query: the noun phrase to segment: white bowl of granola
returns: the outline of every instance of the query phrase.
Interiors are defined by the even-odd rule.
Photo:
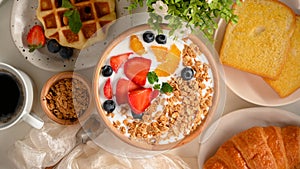
[[[190,35],[186,38],[180,39],[175,39],[168,36],[169,29],[163,25],[163,33],[159,34],[147,25],[140,25],[124,32],[108,45],[96,67],[93,80],[93,90],[96,102],[96,106],[100,115],[108,129],[119,138],[125,142],[136,147],[147,150],[166,150],[181,146],[191,141],[200,135],[214,119],[221,116],[224,105],[224,85],[221,76],[219,63],[212,48],[206,46],[208,43],[203,42],[198,36]]]

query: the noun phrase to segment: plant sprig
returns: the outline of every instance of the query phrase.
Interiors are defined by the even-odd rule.
[[[234,2],[233,0],[160,0],[168,6],[167,15],[163,18],[169,21],[169,27],[173,30],[171,30],[170,34],[174,33],[177,29],[179,29],[183,26],[190,28],[194,31],[199,31],[203,32],[206,37],[210,40],[214,39],[213,38],[214,31],[218,28],[217,19],[221,18],[228,22],[230,21],[237,24],[238,18],[233,12],[232,6]],[[155,10],[152,5],[156,3],[157,0],[146,0],[146,4],[149,12],[151,12],[148,22],[153,29],[159,30],[159,23],[162,21],[158,14],[152,14]],[[138,7],[143,7],[144,3],[144,0],[131,0],[131,3],[128,8],[129,12]],[[235,1],[239,4],[239,0]],[[185,25],[182,24],[185,23]]]
[[[70,29],[72,32],[77,34],[80,30],[82,26],[82,23],[80,18],[80,14],[78,10],[71,4],[69,0],[62,0],[62,7],[63,7],[68,9],[70,9],[65,12],[64,11],[64,16],[68,18],[68,21]]]

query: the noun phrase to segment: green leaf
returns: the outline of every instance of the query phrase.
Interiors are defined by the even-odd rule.
[[[160,84],[156,84],[152,87],[155,88],[153,89],[160,90],[161,86]]]
[[[80,30],[82,26],[82,23],[80,19],[80,13],[76,10],[69,10],[71,11],[67,11],[64,13],[64,17],[65,15],[68,19],[69,26],[71,31],[77,34]]]
[[[65,17],[71,17],[74,13],[74,11],[72,10],[67,10],[69,11],[65,11],[64,14]]]
[[[154,71],[150,72],[148,72],[147,77],[148,80],[150,84],[155,84],[153,83],[158,82],[159,78],[158,80],[158,77]]]
[[[217,23],[219,19],[223,19],[227,22],[231,22],[235,23],[238,21],[238,17],[236,16],[231,8],[234,2],[233,0],[212,0],[211,4],[205,0],[162,0],[168,7],[168,15],[164,19],[168,20],[169,26],[173,33],[179,28],[178,24],[184,24],[192,26],[194,32],[203,32],[206,37],[212,41],[214,32],[218,28]],[[145,1],[148,8],[148,12],[153,12],[154,10],[152,6],[153,3],[156,3],[157,0],[126,0],[131,2],[131,3],[128,9],[135,7],[142,6]],[[161,31],[160,24],[164,21],[154,13],[150,13],[150,17],[152,20],[149,19],[148,21],[151,28],[158,31]],[[181,19],[180,22],[174,19],[170,18],[170,16],[174,17],[178,17]],[[238,5],[242,2],[240,0],[235,0]]]
[[[163,18],[166,20],[169,20],[172,16],[171,15],[167,15]]]
[[[43,47],[43,45],[41,44],[37,45],[30,45],[28,46],[30,54],[31,53],[33,52],[37,49],[39,49]]]
[[[76,8],[71,4],[69,0],[62,0],[62,7],[70,9],[69,10],[64,12],[64,16],[68,18],[68,24],[70,28],[70,29],[72,32],[77,34],[80,30],[82,26],[82,23],[80,18],[80,14]]]
[[[147,6],[150,6],[148,5],[153,6],[151,5],[157,1],[158,0],[147,0],[146,4],[147,2]],[[143,2],[145,0],[139,0]]]
[[[161,87],[160,91],[164,93],[168,93],[173,92],[173,87],[169,84],[165,82],[163,82]]]
[[[62,7],[70,9],[75,7],[69,2],[71,1],[68,0],[62,0]]]

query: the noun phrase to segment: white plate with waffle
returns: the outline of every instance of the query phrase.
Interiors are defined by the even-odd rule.
[[[41,23],[38,19],[36,11],[38,8],[38,1],[34,1],[24,0],[21,1],[15,0],[13,6],[11,16],[11,34],[14,42],[16,46],[25,58],[27,60],[34,65],[42,69],[50,71],[60,71],[73,70],[76,62],[76,69],[82,69],[89,68],[95,65],[95,57],[87,55],[84,59],[77,59],[80,52],[80,47],[71,43],[68,39],[71,36],[63,34],[66,28],[60,27],[59,21],[56,21],[56,25],[62,31],[57,33],[61,36],[59,37],[55,37],[53,32],[49,29],[46,36],[53,38],[60,38],[64,46],[69,46],[74,48],[74,53],[72,57],[68,59],[64,59],[57,53],[50,53],[47,49],[47,47],[44,47],[33,52],[29,52],[28,46],[26,43],[26,37],[28,32],[32,26],[37,25],[48,24],[46,23]],[[87,37],[86,36],[89,32],[80,31],[78,38],[82,41],[81,47],[85,42]],[[96,27],[97,29],[101,28],[101,23],[102,21],[100,17],[97,17],[97,19],[92,18],[97,22]],[[83,21],[83,29],[86,25],[86,27],[91,26],[91,21]],[[51,16],[51,12],[47,12],[41,17],[45,17]],[[50,2],[50,1],[54,4],[54,0],[50,0],[45,2]],[[108,15],[105,15],[103,23],[106,22],[105,18]],[[98,0],[102,3],[106,0]],[[88,47],[82,50],[88,51]],[[56,5],[51,5],[54,9]],[[78,3],[87,3],[79,1]],[[90,4],[88,6],[96,6]],[[111,7],[115,9],[115,6]],[[113,14],[115,18],[115,13]],[[91,30],[87,28],[86,30]],[[86,23],[89,22],[89,25]],[[54,25],[50,25],[50,27]]]

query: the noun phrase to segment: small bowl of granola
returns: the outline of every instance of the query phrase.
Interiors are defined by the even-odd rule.
[[[128,144],[144,150],[155,150],[162,151],[172,149],[188,143],[200,135],[214,119],[218,118],[222,113],[225,87],[220,74],[220,66],[213,50],[205,45],[209,44],[193,34],[185,38],[177,39],[169,37],[169,28],[163,27],[163,32],[159,34],[147,25],[139,25],[124,32],[111,42],[103,53],[96,67],[93,80],[93,90],[97,109],[106,126],[115,136]]]
[[[50,119],[59,124],[64,125],[71,125],[76,124],[82,119],[86,119],[89,115],[91,111],[92,102],[91,93],[91,86],[87,79],[83,76],[77,73],[73,72],[62,72],[53,76],[49,79],[43,87],[40,98],[41,104],[43,110]]]

